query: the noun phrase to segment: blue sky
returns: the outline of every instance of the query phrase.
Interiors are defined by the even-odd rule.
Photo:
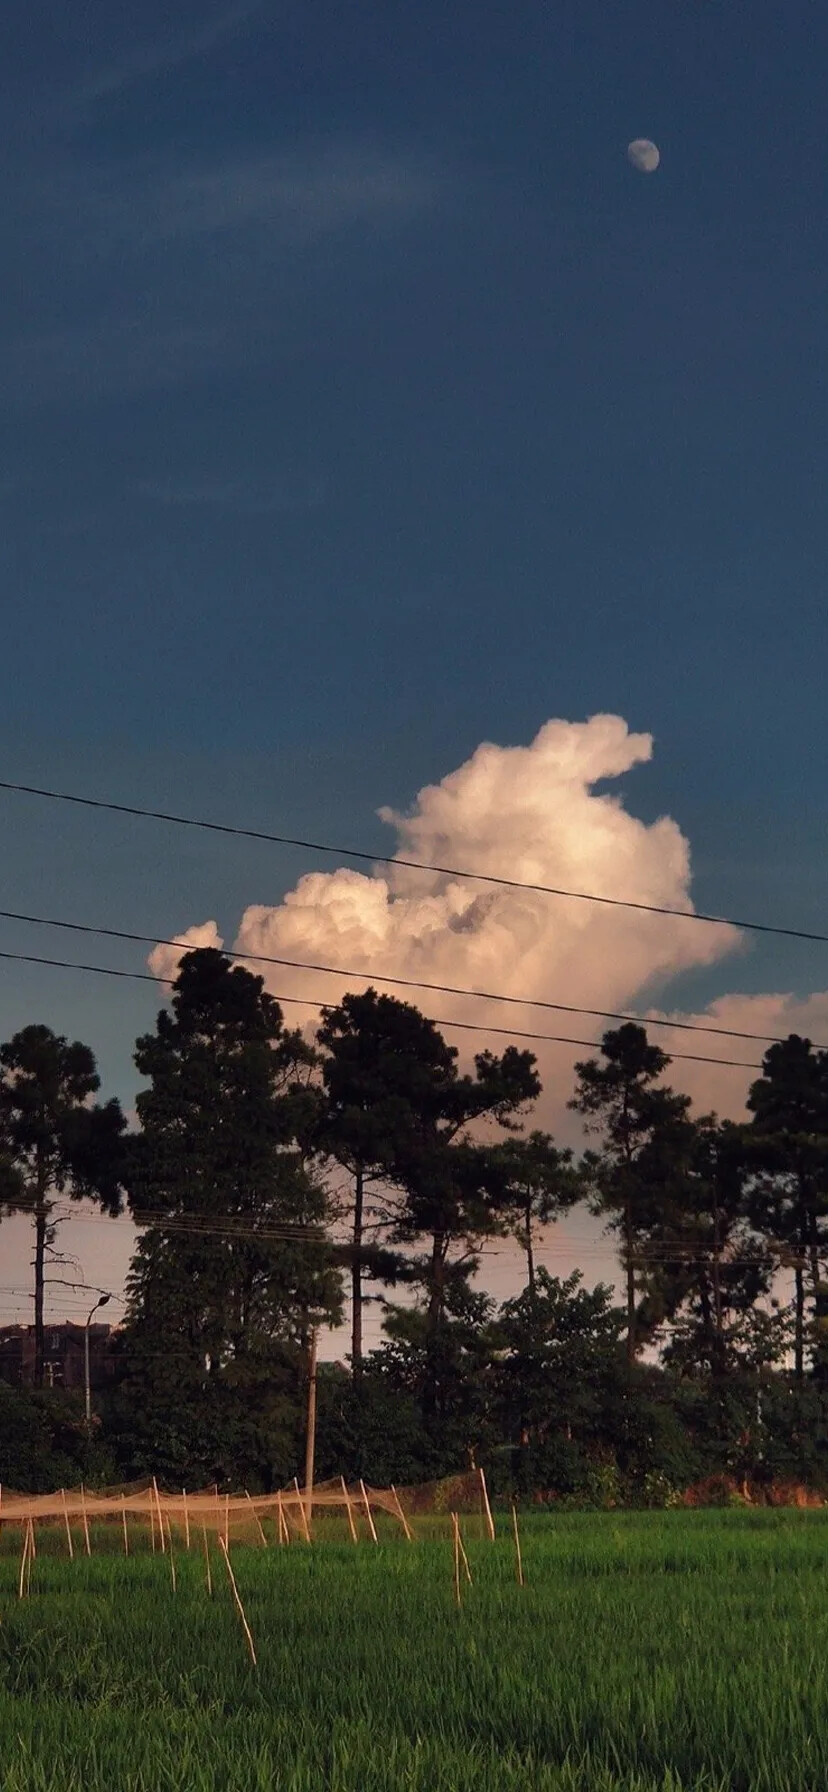
[[[828,17],[817,5],[678,0],[573,6],[409,3],[208,5],[34,0],[9,14],[0,73],[0,187],[7,271],[0,297],[0,503],[4,605],[0,750],[4,776],[374,845],[388,839],[374,812],[461,764],[481,740],[527,743],[546,719],[613,711],[656,736],[656,757],[629,780],[628,803],[645,820],[673,813],[693,845],[695,901],[711,909],[825,927],[824,724],[828,439],[828,164],[824,104]],[[310,862],[262,848],[160,832],[3,798],[5,905],[165,933],[209,912],[231,933],[245,902],[274,900]],[[129,1096],[131,1040],[155,1009],[152,991],[4,967],[4,1031],[38,1017],[95,1045],[110,1085]],[[824,955],[773,941],[727,969],[728,989],[824,988]],[[663,163],[651,178],[629,168],[625,144],[643,134],[658,141]],[[722,986],[722,970],[694,973],[683,993],[696,1006]],[[6,924],[0,945],[21,950],[66,946]],[[102,962],[141,964],[140,955],[92,948]]]

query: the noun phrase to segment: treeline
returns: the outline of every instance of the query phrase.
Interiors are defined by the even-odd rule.
[[[32,1489],[81,1476],[114,1481],[154,1473],[170,1484],[277,1486],[302,1468],[306,1370],[313,1331],[340,1323],[350,1297],[350,1364],[320,1369],[317,1471],[405,1484],[485,1463],[494,1488],[579,1500],[665,1500],[705,1477],[822,1484],[828,1460],[828,1055],[797,1036],[771,1046],[749,1096],[746,1125],[693,1116],[689,1099],[666,1083],[671,1060],[632,1022],[605,1033],[599,1056],[578,1062],[570,1106],[583,1118],[590,1146],[580,1158],[531,1125],[540,1086],[534,1055],[514,1047],[479,1054],[466,1072],[434,1023],[409,1004],[370,990],[324,1011],[314,1045],[291,1029],[261,980],[213,949],[184,957],[170,1002],[134,1052],[143,1085],[131,1131],[116,1101],[101,1103],[93,1053],[40,1027],[27,1027],[0,1050],[0,1197],[3,1213],[29,1212],[34,1230],[35,1391],[0,1390],[0,1481]],[[99,1397],[91,1437],[72,1399],[43,1391],[43,1286],[67,1200],[94,1200],[109,1215],[128,1210],[140,1224],[112,1390]],[[537,1236],[578,1205],[601,1217],[616,1241],[624,1294],[551,1275],[537,1260]],[[513,1238],[524,1255],[525,1289],[498,1307],[485,1290],[486,1252]],[[363,1340],[365,1301],[382,1302],[384,1342],[366,1353]]]

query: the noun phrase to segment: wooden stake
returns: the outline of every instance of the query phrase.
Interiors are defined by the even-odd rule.
[[[172,1590],[175,1595],[177,1589],[176,1574],[173,1551],[171,1527],[170,1522],[168,1517],[167,1522],[167,1533],[169,1548],[169,1554]]]
[[[82,1510],[86,1552],[88,1556],[91,1555],[91,1546],[87,1514],[84,1483],[81,1483],[81,1496]]]
[[[30,1587],[32,1563],[36,1553],[35,1536],[33,1520],[29,1518],[29,1548],[26,1569],[26,1595],[29,1595]]]
[[[406,1537],[408,1541],[412,1541],[413,1537],[407,1520],[401,1505],[395,1486],[392,1484],[390,1490],[395,1504],[396,1510],[401,1522]]]
[[[521,1550],[516,1507],[513,1500],[511,1505],[515,1545],[516,1555],[516,1564],[518,1584],[523,1587],[525,1583],[523,1574]]]
[[[229,1492],[225,1496],[225,1511],[224,1540],[225,1550],[229,1549]]]
[[[69,1557],[71,1561],[74,1556],[73,1542],[67,1507],[67,1503],[65,1490],[61,1488],[61,1494],[63,1505],[65,1525],[67,1537]]]
[[[495,1528],[488,1496],[484,1471],[481,1466],[478,1471],[479,1475],[485,1515],[490,1539],[495,1542]]]
[[[221,1537],[219,1540],[224,1556],[235,1602],[240,1616],[245,1633],[253,1666],[257,1665],[255,1650],[253,1640],[244,1609],[238,1590],[226,1546]]]
[[[364,1482],[360,1477],[359,1484],[363,1502],[364,1503],[367,1520],[372,1538],[375,1544],[379,1542]]]
[[[457,1524],[457,1536],[460,1554],[468,1583],[472,1585],[472,1578],[467,1556],[463,1542],[460,1524],[458,1517]]]
[[[300,1516],[302,1523],[306,1542],[310,1544],[312,1540],[306,1512],[305,1508],[305,1504],[299,1489],[298,1478],[294,1477],[294,1484]]]
[[[159,1492],[155,1475],[152,1482],[156,1506],[159,1535],[162,1553],[166,1553],[166,1542],[164,1532],[164,1525]]]
[[[351,1538],[354,1543],[358,1543],[358,1537],[354,1521],[352,1506],[345,1479],[342,1475],[340,1478],[344,1502],[346,1507],[347,1515]]]
[[[185,1531],[185,1541],[187,1550],[190,1551],[190,1529],[186,1490],[182,1489],[183,1510]]]
[[[281,1546],[290,1539],[284,1535],[287,1529],[283,1511],[281,1491],[277,1491],[277,1507],[278,1537],[279,1545]]]
[[[457,1513],[451,1512],[453,1531],[454,1555],[454,1594],[456,1606],[461,1607],[460,1568],[460,1550],[459,1527]]]
[[[212,1580],[210,1559],[206,1525],[202,1523],[203,1544],[206,1568],[206,1582],[208,1595],[212,1597]]]
[[[245,1490],[246,1497],[251,1506],[254,1519],[257,1526],[262,1544],[267,1548],[267,1540],[261,1523],[253,1501],[252,1500],[249,1491]]]
[[[122,1494],[122,1520],[125,1556],[129,1556],[129,1546],[127,1522],[126,1499]]]
[[[29,1529],[28,1524],[24,1527],[23,1536],[23,1546],[21,1558],[18,1593],[21,1600],[26,1596],[26,1567],[28,1558],[29,1544]]]

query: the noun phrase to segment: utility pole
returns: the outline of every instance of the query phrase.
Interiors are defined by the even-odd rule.
[[[90,1326],[94,1313],[109,1302],[111,1298],[111,1294],[103,1293],[91,1309],[85,1323],[84,1338],[84,1374],[85,1396],[85,1418],[87,1439],[91,1438],[91,1394],[90,1371]]]
[[[305,1466],[305,1510],[307,1524],[309,1528],[312,1518],[315,1450],[317,1375],[317,1329],[314,1325],[310,1333],[308,1367],[308,1391]]]

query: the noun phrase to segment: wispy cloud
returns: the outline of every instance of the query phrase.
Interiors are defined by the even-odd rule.
[[[170,386],[201,375],[272,364],[303,326],[307,298],[308,252],[334,242],[344,281],[374,279],[386,240],[436,206],[444,184],[441,173],[421,160],[378,147],[332,144],[323,149],[302,146],[265,155],[185,162],[179,157],[144,157],[108,170],[77,159],[52,179],[41,173],[17,184],[6,246],[33,298],[28,325],[2,345],[0,378],[11,401],[27,403]],[[53,296],[57,292],[66,321],[54,322]],[[370,232],[377,256],[364,254],[364,233]],[[330,292],[330,269],[326,260],[324,292]]]
[[[135,315],[115,321],[20,338],[11,343],[0,361],[0,374],[7,400],[29,406],[68,399],[95,400],[109,395],[176,385],[219,367],[223,369],[243,364],[243,349],[230,332],[215,328],[155,327],[142,316]]]
[[[134,47],[105,67],[92,74],[73,91],[70,102],[71,106],[80,108],[109,97],[138,83],[169,71],[205,56],[226,38],[263,11],[265,0],[237,0],[237,4],[222,10],[194,31],[178,34],[164,41],[156,40],[146,45]]]
[[[349,224],[407,214],[422,208],[435,197],[437,182],[433,171],[393,155],[366,151],[347,146],[331,146],[314,156],[293,152],[225,162],[213,168],[182,170],[150,184],[145,196],[146,225],[162,237],[222,232],[257,225],[277,226],[282,240],[308,239]]]
[[[292,478],[277,474],[270,476],[243,473],[237,476],[203,475],[155,480],[148,479],[135,482],[132,489],[139,496],[168,507],[212,508],[240,515],[268,515],[316,509],[325,502],[327,487],[325,480]]]
[[[174,156],[143,156],[107,169],[79,158],[18,183],[14,197],[18,216],[30,238],[58,250],[70,267],[132,256],[141,259],[179,239],[184,247],[208,235],[256,239],[259,254],[321,239],[334,231],[363,224],[382,226],[429,209],[445,187],[445,180],[431,162],[398,151],[334,141],[320,148],[301,145],[254,156],[235,154],[196,161]]]

